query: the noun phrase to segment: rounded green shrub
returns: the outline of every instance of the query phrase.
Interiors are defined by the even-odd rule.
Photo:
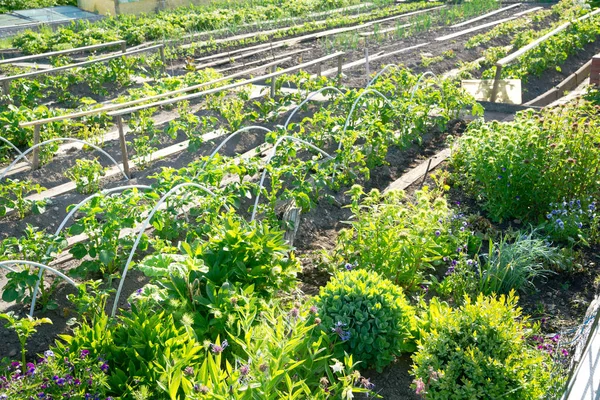
[[[353,355],[355,359],[379,370],[390,363],[401,352],[414,349],[412,331],[415,325],[415,312],[408,302],[401,288],[397,287],[389,280],[372,271],[355,270],[337,273],[326,286],[321,288],[320,293],[316,300],[322,328],[338,337],[343,343],[343,350]]]
[[[548,353],[537,349],[527,342],[527,334],[531,327],[526,318],[522,318],[520,308],[516,307],[517,298],[512,292],[507,296],[503,295],[497,298],[480,295],[475,302],[466,296],[464,305],[456,310],[441,302],[432,301],[427,317],[426,330],[418,341],[418,350],[413,356],[414,365],[412,373],[415,377],[414,386],[418,394],[430,400],[443,399],[545,399],[552,382],[551,372],[552,362]]]

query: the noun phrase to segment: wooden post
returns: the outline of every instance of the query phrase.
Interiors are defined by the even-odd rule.
[[[502,64],[496,64],[496,72],[493,85],[492,91],[490,97],[490,101],[495,103],[496,99],[499,86],[502,68]]]
[[[319,63],[317,65],[317,76],[320,77],[322,76],[322,65],[323,64]]]
[[[126,53],[127,49],[127,46],[126,42],[122,42],[121,45],[121,49],[122,53]]]
[[[366,78],[367,84],[370,80],[370,74],[369,55],[369,51],[368,46],[365,46],[365,60],[366,74]]]
[[[166,68],[166,59],[165,54],[164,41],[162,47],[159,48],[160,55],[162,64],[163,64],[163,72],[165,75],[167,71]]]
[[[39,147],[35,147],[33,151],[32,168],[32,170],[35,170],[39,169],[40,164],[39,155]],[[35,146],[39,144],[40,142],[40,136],[41,124],[40,126],[39,124],[34,126],[34,136],[33,145]]]
[[[131,178],[130,169],[129,171],[128,155],[127,146],[124,133],[122,117],[121,115],[115,116],[119,134],[119,139],[121,148],[122,156],[123,169],[128,178]]]
[[[271,78],[271,83],[270,94],[271,98],[275,98],[276,86],[276,78],[274,77]],[[275,73],[276,71],[276,65],[275,65],[271,67],[271,73]]]
[[[343,67],[342,69],[343,63],[342,55],[341,55],[339,56],[338,57],[338,86],[341,86],[342,84],[342,73]]]
[[[2,84],[3,93],[5,96],[9,96],[10,94],[10,81],[6,80],[7,81],[3,81]]]

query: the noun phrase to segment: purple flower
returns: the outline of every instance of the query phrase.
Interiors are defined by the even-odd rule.
[[[44,352],[45,359],[46,358],[51,358],[55,356],[54,352],[52,350],[48,350]]]
[[[441,235],[441,232],[438,230],[435,231],[435,236],[438,237]]]
[[[247,376],[249,374],[250,370],[248,365],[247,364],[243,364],[239,369],[241,375],[243,376]]]
[[[103,363],[100,367],[100,370],[104,372],[107,372],[109,368],[109,365],[107,363]]]
[[[317,314],[318,310],[318,308],[314,305],[310,307],[309,312],[312,314]]]
[[[299,317],[300,313],[299,309],[295,307],[291,309],[289,313],[291,317],[295,319]]]
[[[59,378],[55,380],[55,383],[59,386],[63,386],[66,382],[67,381],[63,378]]]
[[[362,377],[361,377],[360,381],[360,385],[366,389],[368,390],[372,390],[375,386],[371,381],[370,383],[370,379]]]
[[[561,354],[565,357],[567,357],[569,353],[568,352],[566,349],[562,349],[561,352]]]
[[[349,271],[350,271],[355,267],[350,263],[346,263],[345,265],[345,269]]]
[[[351,335],[349,331],[344,331],[343,329],[347,324],[344,323],[340,321],[339,321],[330,329],[339,336],[342,341],[346,341],[350,339]]]
[[[228,345],[228,344],[227,340],[224,340],[221,345],[217,344],[211,344],[211,351],[215,354],[221,354]]]
[[[90,351],[85,349],[83,350],[81,350],[80,354],[80,358],[83,359],[84,359],[89,355]]]
[[[46,394],[42,392],[41,392],[37,394],[37,397],[40,398],[46,398]]]

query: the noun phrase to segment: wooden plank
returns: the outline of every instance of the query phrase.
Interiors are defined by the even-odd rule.
[[[479,20],[485,19],[497,14],[514,8],[519,7],[523,4],[521,3],[518,3],[502,8],[472,19],[451,26],[450,28],[456,28],[472,24],[474,22],[481,21]]]
[[[353,26],[336,28],[333,29],[289,39],[285,39],[276,43],[289,41],[296,42],[301,42],[338,34],[367,28],[375,24],[405,17],[421,13],[428,12],[446,7],[445,5],[442,6],[434,7],[423,10],[402,14],[395,16],[376,20]],[[229,38],[219,39],[215,41],[211,41],[210,43],[225,43],[229,41],[233,41],[261,35],[266,35],[289,29],[288,27],[279,29],[240,35]],[[192,46],[192,44],[184,45],[179,48],[188,48]]]
[[[0,83],[7,81],[11,81],[17,79],[24,78],[28,78],[40,75],[48,74],[80,67],[101,62],[108,61],[114,59],[148,51],[164,47],[162,44],[125,53],[114,55],[102,57],[78,63],[71,64],[50,69],[36,71],[27,73],[4,77],[0,78]]]
[[[273,60],[273,61],[277,60],[281,57],[288,58],[293,55],[299,54],[313,49],[306,48],[305,49],[301,49],[289,52],[284,53],[276,56],[272,58],[263,58],[263,59],[247,63],[245,63],[241,66],[239,65],[226,68],[217,70],[218,72],[223,73],[227,72],[244,67],[252,66],[253,65],[262,63],[266,61]]]
[[[224,57],[224,58],[209,62],[204,64],[196,65],[196,70],[217,66],[234,62],[238,60],[250,57],[254,55],[260,54],[264,52],[282,47],[286,45],[284,42],[279,44],[268,47],[263,48],[246,53],[235,56]]]
[[[211,81],[164,93],[135,100],[123,103],[117,103],[99,108],[48,118],[32,121],[20,123],[19,126],[24,127],[50,123],[68,119],[72,119],[95,114],[116,110],[121,108],[143,103],[149,101],[187,92],[199,89],[206,86],[212,85],[263,69],[284,61],[285,60],[280,60],[248,70]]]
[[[164,100],[152,103],[134,107],[119,110],[107,113],[112,116],[128,114],[143,109],[162,106],[172,104],[180,101],[193,99],[215,93],[222,91],[227,90],[257,82],[267,79],[272,78],[302,69],[302,68],[335,58],[344,54],[344,52],[336,52],[336,53],[326,56],[301,64],[272,73],[223,86],[215,89],[211,89],[204,91],[192,94]]]
[[[420,44],[387,53],[380,52],[375,54],[370,58],[369,62],[371,62],[402,53],[422,47],[431,44],[428,42]],[[360,59],[342,66],[342,70],[345,70],[357,67],[358,66],[365,65],[366,61],[365,57]],[[322,72],[322,76],[329,76],[337,74],[338,68],[333,68]],[[318,75],[314,74],[310,76],[313,78]]]
[[[410,170],[388,186],[384,191],[385,193],[391,190],[405,190],[420,179],[422,179],[426,172],[430,172],[441,163],[450,157],[451,153],[450,148],[446,148],[424,161],[416,167]]]
[[[437,41],[443,41],[451,39],[480,30],[488,28],[502,23],[516,19],[516,17],[512,16],[514,17],[510,17],[503,19],[499,20],[490,22],[482,25],[477,26],[443,36],[435,39]]]
[[[5,64],[12,64],[16,62],[27,61],[35,59],[44,58],[67,54],[78,52],[93,50],[106,47],[115,46],[122,46],[126,44],[126,41],[122,40],[118,40],[116,41],[110,42],[87,46],[77,48],[69,49],[38,54],[0,60],[0,65]]]
[[[500,60],[495,64],[498,66],[503,66],[513,61],[527,52],[533,49],[546,40],[569,27],[573,23],[568,22],[561,25],[555,29],[531,43],[525,46],[513,53]],[[576,20],[578,22],[582,21],[596,15],[600,13],[600,8],[581,17]]]
[[[376,31],[362,32],[358,34],[362,37],[367,37],[380,34],[384,34],[395,31],[398,29],[408,27],[414,25],[411,23],[407,23],[409,24],[405,24],[380,30]]]
[[[512,16],[518,17],[541,10],[545,7],[536,7],[528,9],[524,11],[515,14]]]

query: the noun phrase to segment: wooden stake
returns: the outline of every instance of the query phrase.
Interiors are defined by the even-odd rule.
[[[274,75],[271,79],[271,85],[270,94],[271,98],[275,98],[276,86],[276,78]],[[275,74],[277,70],[276,65],[275,65],[271,67],[271,73]]]
[[[167,67],[165,53],[164,43],[163,43],[159,50],[160,55],[162,64],[163,65],[162,70],[163,68],[163,73],[166,74],[166,65]]]
[[[365,48],[365,62],[366,72],[366,76],[367,84],[370,80],[370,71],[369,58],[369,54],[368,45],[366,45]]]
[[[317,65],[317,76],[320,77],[322,76],[322,65],[323,64],[319,63]]]
[[[121,49],[122,53],[126,53],[127,49],[127,45],[125,41],[124,40],[121,44]]]
[[[131,178],[129,167],[128,156],[127,145],[125,140],[125,136],[123,126],[122,116],[117,114],[116,119],[116,123],[118,127],[120,146],[121,146],[122,158],[123,167],[124,171],[128,178]]]
[[[39,147],[35,147],[33,151],[32,169],[35,170],[39,169],[40,164],[39,155]],[[34,138],[33,145],[35,146],[39,144],[40,142],[40,134],[41,126],[37,124],[34,128]]]
[[[428,162],[428,164],[420,186],[420,188],[421,190],[427,178],[427,176],[429,172],[431,166],[432,160],[432,158],[430,158]]]
[[[503,65],[497,64],[496,67],[496,72],[493,85],[492,91],[490,97],[490,101],[495,103],[496,99],[498,90],[501,76],[502,66]]]
[[[10,81],[3,81],[2,83],[3,93],[5,96],[9,96],[10,94]]]
[[[338,56],[338,86],[341,86],[342,84],[342,78],[343,62],[342,55]]]

